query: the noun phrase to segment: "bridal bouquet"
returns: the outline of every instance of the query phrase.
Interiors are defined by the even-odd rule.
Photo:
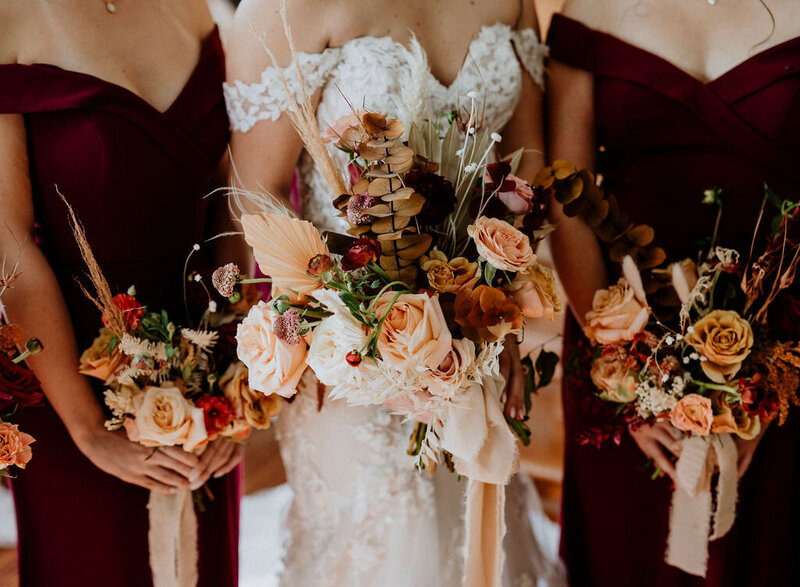
[[[24,469],[32,457],[32,450],[30,446],[35,440],[32,436],[20,430],[18,426],[9,421],[19,408],[41,404],[43,398],[39,381],[33,372],[23,364],[26,358],[43,350],[41,342],[34,338],[27,339],[18,325],[3,322],[2,295],[19,276],[18,261],[10,271],[6,270],[4,258],[0,272],[0,477],[12,477],[8,470],[12,467]]]
[[[340,169],[336,177],[351,175],[350,186],[338,186],[333,204],[349,225],[348,235],[320,234],[310,223],[279,214],[243,215],[244,234],[262,271],[273,279],[274,300],[254,306],[238,330],[239,357],[249,367],[252,387],[267,394],[292,396],[307,365],[332,396],[356,405],[384,405],[421,422],[414,434],[412,451],[423,468],[454,456],[455,469],[464,473],[472,467],[489,437],[512,456],[516,454],[513,430],[527,432],[523,421],[506,424],[500,402],[503,385],[497,362],[506,334],[520,330],[523,318],[549,316],[561,309],[551,271],[538,262],[531,243],[542,237],[545,209],[543,196],[514,174],[522,152],[495,163],[486,163],[501,136],[475,126],[476,101],[460,123],[457,114],[444,135],[433,122],[410,126],[407,142],[403,123],[379,113],[360,110],[331,124],[324,138],[349,155],[350,169]],[[240,275],[228,265],[217,270],[215,283],[222,294],[234,294]],[[511,475],[512,462],[502,476]]]
[[[590,375],[601,399],[619,404],[618,416],[624,425],[635,426],[664,419],[687,436],[676,468],[677,476],[667,561],[689,572],[704,575],[708,537],[719,538],[729,530],[735,517],[737,450],[732,438],[755,439],[774,419],[783,425],[792,405],[800,406],[800,351],[796,273],[800,257],[797,221],[800,203],[782,200],[767,188],[749,252],[717,246],[717,233],[721,219],[721,191],[707,190],[704,203],[718,207],[718,218],[710,246],[695,257],[662,266],[666,254],[653,244],[653,229],[632,223],[620,213],[615,201],[602,195],[590,176],[584,175],[592,195],[585,199],[574,168],[562,162],[563,179],[553,181],[555,192],[573,208],[564,210],[591,220],[599,236],[609,244],[613,261],[622,256],[622,276],[616,284],[595,294],[592,310],[586,315],[584,333],[594,346]],[[716,496],[699,526],[697,502],[708,498],[716,481]],[[769,227],[763,227],[767,206],[774,206],[776,214]],[[677,304],[660,303],[672,296]],[[641,274],[637,262],[649,270]],[[649,296],[660,300],[651,306]],[[687,527],[698,530],[694,537]]]

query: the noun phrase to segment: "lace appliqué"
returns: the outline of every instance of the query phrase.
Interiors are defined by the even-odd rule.
[[[549,54],[549,47],[539,41],[538,36],[534,30],[530,28],[512,32],[512,39],[522,65],[543,92],[545,88],[545,62]]]
[[[284,68],[269,67],[263,71],[259,82],[247,84],[239,80],[223,84],[223,91],[231,127],[233,131],[247,132],[260,120],[276,120],[290,107],[286,90],[280,78],[282,72],[291,91],[298,97],[300,92],[295,65]],[[299,53],[298,57],[300,68],[305,78],[310,91],[314,92],[324,85],[332,71],[338,63],[338,49],[328,49],[318,54]]]

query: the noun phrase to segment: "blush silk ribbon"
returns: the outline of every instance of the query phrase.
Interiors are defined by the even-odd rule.
[[[506,423],[500,399],[505,381],[501,375],[488,377],[482,384],[472,384],[449,408],[443,423],[442,447],[453,455],[456,471],[469,479],[466,498],[466,530],[464,575],[462,581],[463,587],[501,587],[504,558],[502,543],[506,530],[504,517],[505,487],[519,467],[517,439]]]
[[[148,505],[149,515],[149,541],[150,563],[154,587],[195,587],[198,581],[198,548],[197,544],[198,524],[191,491],[181,491],[173,495],[167,495],[151,491]]]
[[[676,466],[677,479],[672,501],[669,535],[666,556],[667,563],[693,575],[705,577],[707,570],[709,541],[724,537],[735,522],[738,478],[737,471],[737,448],[730,434],[714,434],[707,438],[697,436],[687,439],[684,443],[683,450]],[[716,482],[713,475],[718,471]]]

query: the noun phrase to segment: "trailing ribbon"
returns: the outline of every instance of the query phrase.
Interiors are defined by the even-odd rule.
[[[737,493],[737,449],[730,434],[715,434],[706,439],[696,436],[686,440],[676,467],[677,480],[673,496],[666,559],[667,563],[693,575],[706,577],[708,554],[708,543],[727,534],[735,520]],[[714,474],[718,471],[719,475],[714,486]]]
[[[191,491],[181,491],[174,495],[167,495],[151,491],[148,505],[149,515],[149,541],[150,563],[154,587],[195,587],[198,581],[198,552],[197,541],[198,527]]]
[[[442,447],[453,455],[457,472],[469,478],[467,490],[465,564],[462,584],[466,587],[499,587],[502,583],[504,557],[502,543],[506,530],[504,516],[505,486],[518,468],[517,439],[507,425],[499,399],[505,382],[501,375],[486,379],[482,384],[475,383],[461,395],[448,410],[442,432]]]

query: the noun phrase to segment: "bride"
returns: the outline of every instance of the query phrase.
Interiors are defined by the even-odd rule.
[[[407,119],[414,116],[414,105],[403,102],[413,85],[423,84],[430,113],[452,112],[477,94],[487,128],[502,129],[504,155],[524,146],[528,150],[517,175],[531,179],[543,165],[541,108],[544,47],[538,41],[534,8],[530,0],[500,0],[491,3],[462,0],[289,0],[286,12],[302,70],[314,98],[320,130],[352,110],[349,104]],[[418,473],[405,452],[411,428],[383,407],[348,407],[344,402],[327,399],[319,410],[316,381],[303,381],[297,399],[282,412],[277,426],[282,455],[295,498],[287,521],[290,537],[281,583],[295,587],[331,585],[457,585],[461,581],[463,529],[463,484],[445,471],[433,476]],[[281,19],[279,0],[245,0],[239,8],[229,37],[226,96],[232,131],[231,149],[237,187],[274,194],[289,203],[294,171],[297,167],[302,215],[323,230],[344,232],[346,224],[333,213],[332,197],[285,113],[288,101],[278,73],[264,48],[272,50],[291,87],[298,85]],[[523,381],[516,340],[508,340],[504,360],[506,379],[506,414],[521,414]],[[533,551],[509,557],[506,568],[508,585],[529,584],[546,572]],[[414,35],[426,54],[428,65],[409,49]],[[536,546],[528,531],[513,542]]]

